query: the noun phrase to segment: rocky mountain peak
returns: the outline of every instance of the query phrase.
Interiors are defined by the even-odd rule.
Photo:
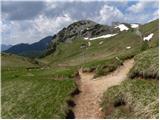
[[[96,37],[102,35],[116,33],[117,31],[118,30],[112,27],[113,26],[103,25],[99,24],[90,20],[82,20],[75,22],[69,25],[68,27],[64,28],[60,31],[53,37],[54,39],[54,41],[65,42],[71,42],[73,40],[77,37],[83,37],[81,38],[88,37]]]

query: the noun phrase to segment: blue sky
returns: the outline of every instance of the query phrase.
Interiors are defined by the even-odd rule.
[[[139,0],[135,1],[131,0],[112,0],[108,1],[96,0],[68,0],[68,2],[62,0],[60,1],[51,0],[31,1],[13,1],[15,0],[7,1],[1,1],[1,14],[2,18],[0,22],[1,26],[2,42],[4,44],[12,44],[12,45],[20,43],[32,43],[38,41],[43,38],[49,35],[53,35],[63,28],[67,26],[73,22],[84,19],[89,19],[102,24],[106,24],[111,25],[112,22],[116,22],[139,23],[143,24],[149,22],[158,18],[158,0]]]

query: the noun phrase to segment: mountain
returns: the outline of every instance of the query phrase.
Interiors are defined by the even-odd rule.
[[[9,45],[1,44],[1,51],[3,51],[7,50],[13,46],[11,45]]]
[[[76,38],[88,38],[102,36],[100,35],[113,34],[118,33],[120,30],[117,28],[112,27],[114,26],[102,25],[90,20],[81,20],[76,22],[75,22],[71,24],[67,27],[64,28],[55,35],[53,37],[53,41],[50,45],[49,51],[48,51],[47,55],[51,53],[56,50],[56,45],[60,43],[58,42],[66,42],[70,43],[74,41],[72,40],[76,40]]]
[[[72,65],[76,65],[92,61],[94,62],[99,61],[107,58],[113,56],[115,57],[120,55],[127,54],[132,55],[136,54],[142,50],[146,49],[148,44],[149,47],[154,47],[158,46],[158,29],[157,24],[158,26],[158,20],[156,20],[149,23],[143,25],[135,24],[119,23],[115,25],[109,26],[105,25],[101,25],[97,24],[102,27],[95,29],[96,24],[95,22],[87,21],[82,21],[76,22],[63,29],[59,32],[53,38],[54,41],[50,44],[50,49],[49,54],[46,55],[42,60],[43,60],[47,63],[52,64],[56,64],[60,62],[61,60],[61,64],[65,65],[69,64],[68,63]],[[154,33],[153,38],[150,39],[147,43],[147,46],[143,39],[149,35],[149,34]],[[75,35],[71,37],[69,37],[73,30],[75,30],[79,37]],[[103,34],[102,33],[96,34],[94,34],[95,32],[92,31],[97,31],[102,30],[100,29],[104,29]],[[95,28],[91,31],[85,30],[90,27],[91,27]],[[89,35],[93,35],[89,37],[93,38],[91,39],[86,39],[84,38],[89,36]],[[82,45],[86,45],[87,47],[86,49],[82,49]],[[87,32],[82,33],[79,31],[83,30]],[[111,35],[113,36],[107,37],[107,35]],[[77,27],[77,23],[78,25],[80,27]],[[84,23],[86,24],[81,24]]]
[[[131,24],[127,23],[113,22],[113,24],[111,26],[107,25],[103,25],[90,20],[82,20],[75,22],[66,27],[61,30],[55,35],[53,36],[53,40],[49,46],[48,52],[45,54],[48,55],[52,53],[56,50],[56,46],[60,43],[64,42],[67,43],[71,43],[78,38],[83,38],[87,40],[92,40],[96,39],[100,37],[104,38],[113,36],[123,31],[128,31],[126,30],[132,29],[140,26],[138,25],[140,24]]]
[[[49,36],[44,38],[38,42],[36,42],[32,44],[25,44],[23,43],[12,46],[12,47],[5,51],[7,53],[11,53],[19,55],[33,58],[38,57],[39,57],[45,53],[46,49],[47,51],[48,45],[51,43],[52,37],[53,36]]]

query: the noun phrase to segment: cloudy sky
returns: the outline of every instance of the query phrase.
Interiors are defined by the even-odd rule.
[[[135,1],[131,0],[114,0],[106,1],[108,0],[102,1],[98,0],[93,1],[81,0],[82,1],[74,0],[67,0],[70,2],[62,1],[47,0],[35,1],[13,1],[15,0],[7,1],[1,1],[1,19],[0,23],[1,27],[0,31],[2,36],[2,44],[11,44],[13,45],[19,43],[32,43],[38,41],[43,38],[49,35],[55,35],[58,31],[72,23],[72,22],[84,19],[89,19],[102,24],[110,24],[114,21],[133,23],[139,23],[143,24],[158,18],[158,0],[139,0]]]

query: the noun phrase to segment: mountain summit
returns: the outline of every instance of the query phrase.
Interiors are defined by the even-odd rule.
[[[113,27],[115,26],[111,26],[99,24],[93,21],[89,20],[82,20],[75,22],[69,25],[69,26],[64,28],[55,35],[53,36],[52,43],[50,45],[47,55],[51,53],[55,50],[58,43],[61,42],[65,42],[69,43],[73,41],[73,40],[77,40],[74,38],[87,38],[96,37],[109,34],[115,34],[121,31],[119,30],[121,29],[117,28]]]
[[[118,32],[118,29],[115,29],[114,27],[106,25],[102,25],[97,23],[90,20],[82,20],[75,22],[67,27],[62,29],[62,30],[57,33],[58,34],[54,36],[54,39],[56,39],[60,41],[61,42],[68,42],[72,40],[76,37],[90,37],[88,38],[92,37],[96,37],[102,35],[108,34],[112,34]]]

